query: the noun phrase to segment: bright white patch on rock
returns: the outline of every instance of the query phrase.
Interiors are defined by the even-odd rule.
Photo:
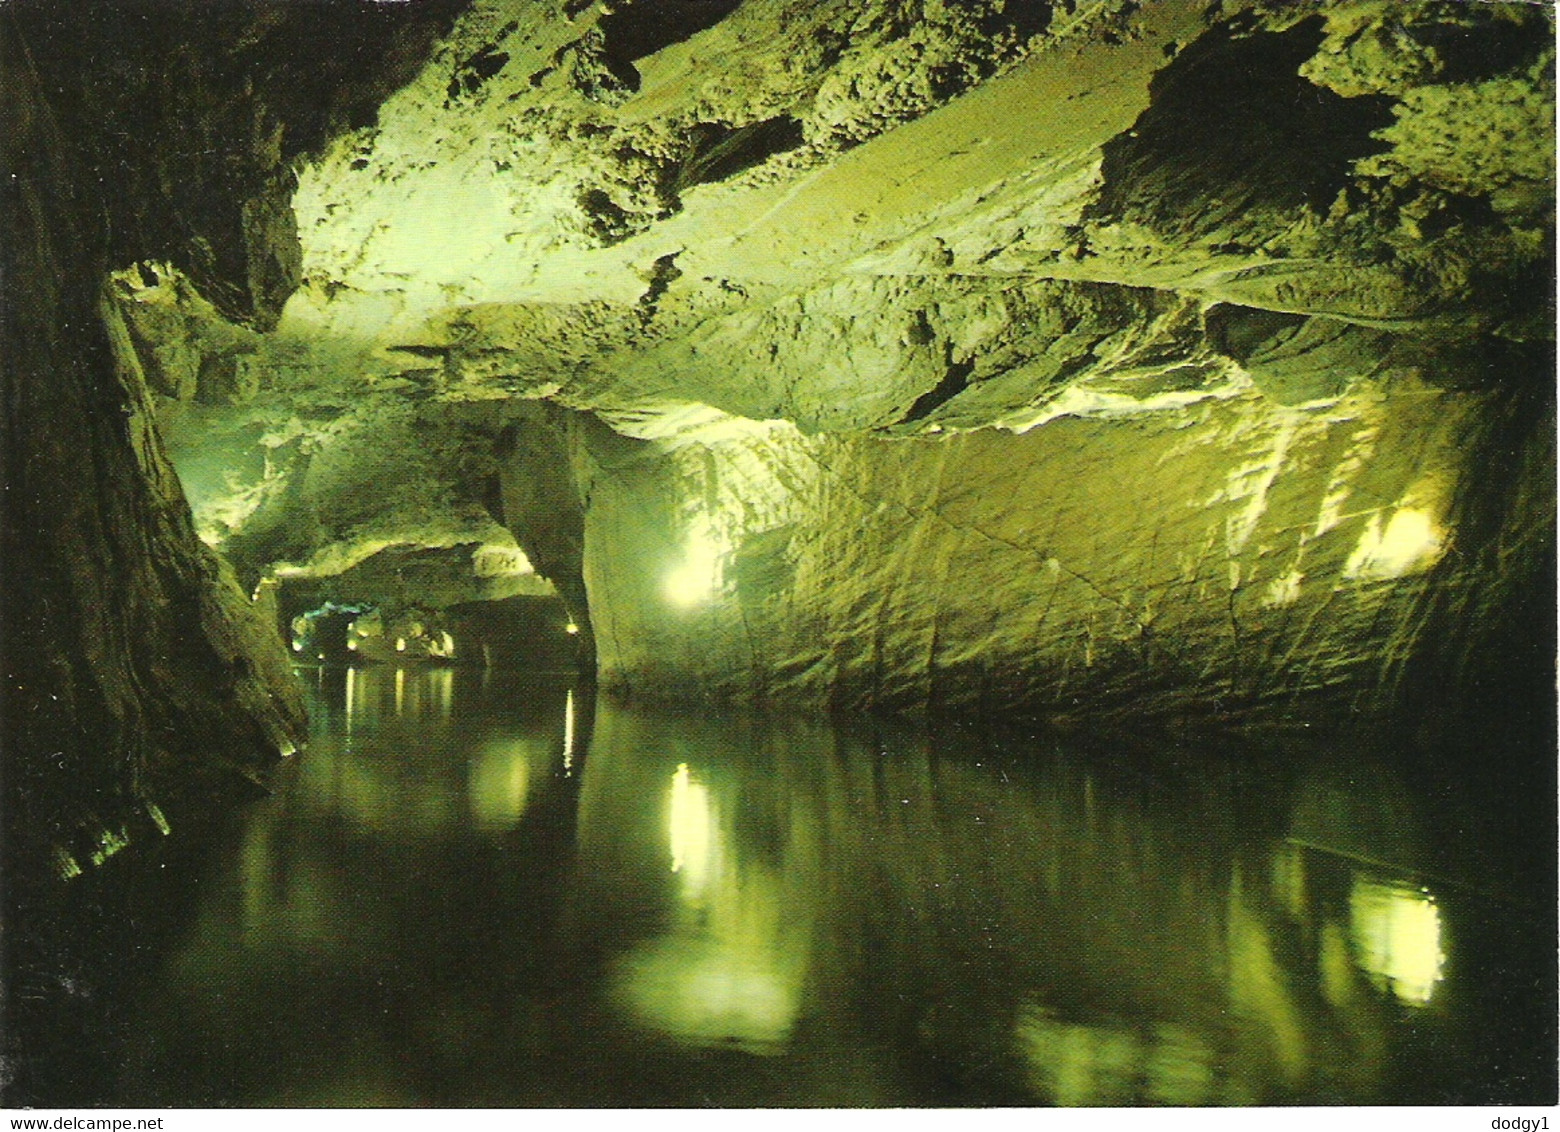
[[[657,441],[662,451],[673,451],[688,444],[710,445],[750,437],[762,437],[781,432],[799,433],[795,425],[785,420],[760,420],[734,415],[700,402],[675,402],[624,410],[602,412],[597,414],[619,433],[640,439]]]
[[[535,574],[534,567],[525,554],[518,547],[487,544],[479,547],[472,554],[472,573],[477,577],[521,576]]]
[[[701,603],[711,597],[720,587],[722,560],[726,552],[725,546],[707,529],[707,525],[699,525],[691,531],[682,563],[671,571],[665,579],[664,592],[669,602],[677,606],[687,608]]]
[[[1330,477],[1321,505],[1312,538],[1318,537],[1337,526],[1343,517],[1342,507],[1350,492],[1353,479],[1373,455],[1380,429],[1373,425],[1362,428],[1353,435],[1353,443]]]
[[[1428,569],[1441,557],[1445,543],[1445,533],[1429,512],[1417,507],[1400,507],[1382,528],[1380,511],[1370,517],[1365,532],[1345,566],[1345,576],[1371,580],[1393,579]]]
[[[1263,604],[1270,607],[1282,607],[1291,605],[1299,600],[1304,574],[1296,567],[1273,581],[1268,587]]]
[[[1081,385],[1070,386],[1058,396],[1037,407],[1032,406],[996,421],[996,426],[1021,434],[1061,417],[1120,419],[1180,409],[1206,401],[1233,397],[1249,388],[1249,378],[1238,375],[1216,385],[1193,389],[1175,390],[1139,399],[1124,394],[1091,389]]]
[[[1297,419],[1289,418],[1276,430],[1269,451],[1256,463],[1235,468],[1229,474],[1224,496],[1229,501],[1246,500],[1247,506],[1237,514],[1230,516],[1226,523],[1226,548],[1231,555],[1237,554],[1243,549],[1258,525],[1267,508],[1268,493],[1284,466],[1285,455],[1296,433]]]

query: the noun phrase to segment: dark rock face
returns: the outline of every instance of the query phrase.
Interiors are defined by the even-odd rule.
[[[1373,134],[1392,123],[1391,99],[1377,94],[1348,98],[1308,82],[1299,71],[1323,42],[1323,18],[1315,16],[1289,30],[1252,32],[1238,21],[1217,27],[1184,49],[1150,82],[1150,104],[1127,133],[1106,144],[1101,172],[1104,188],[1094,213],[1108,223],[1134,214],[1165,233],[1194,226],[1204,234],[1253,224],[1250,212],[1266,212],[1268,225],[1302,207],[1323,214],[1348,183],[1355,161],[1386,148]]]
[[[201,293],[232,319],[270,327],[299,280],[301,252],[290,203],[296,183],[288,163],[344,130],[369,125],[380,100],[411,75],[458,5],[447,0],[418,5],[414,16],[389,6],[322,4],[288,10],[261,4],[126,4],[89,0],[82,4],[28,3],[7,14],[18,72],[30,73],[40,99],[57,119],[79,183],[71,194],[92,208],[105,262],[115,269],[143,260],[172,261],[188,273]]]
[[[8,163],[47,161],[8,201],[6,245],[13,253],[6,304],[5,541],[6,778],[7,834],[13,861],[52,853],[65,874],[123,844],[128,821],[153,826],[158,786],[198,765],[253,774],[280,749],[291,750],[302,729],[301,708],[277,646],[215,557],[197,542],[189,511],[156,433],[149,391],[129,358],[127,330],[99,300],[106,262],[90,200],[71,196],[82,184],[63,136],[14,37],[7,34],[8,105],[18,108]]]
[[[4,507],[5,825],[8,883],[78,873],[167,822],[161,806],[198,804],[201,789],[260,777],[271,762],[296,748],[304,729],[302,707],[276,632],[255,610],[227,567],[196,538],[195,523],[158,434],[152,389],[219,388],[233,379],[200,364],[203,352],[127,319],[108,287],[110,271],[142,260],[175,261],[226,316],[261,327],[271,324],[297,279],[300,247],[289,203],[294,184],[287,160],[368,112],[417,54],[419,38],[383,19],[355,44],[385,53],[368,82],[292,54],[261,68],[291,18],[318,35],[357,24],[341,8],[286,14],[254,8],[190,6],[182,23],[165,9],[91,4],[21,6],[0,16],[8,126],[6,134],[4,349]],[[224,348],[203,344],[209,361],[246,336],[212,316]],[[421,44],[441,25],[424,11]]]
[[[579,446],[576,437],[587,424],[575,414],[544,403],[525,405],[498,438],[496,453],[500,466],[499,478],[501,517],[539,573],[553,583],[568,610],[580,637],[582,665],[587,672],[595,668],[595,648],[584,572],[585,552],[585,513],[576,483],[573,453]]]

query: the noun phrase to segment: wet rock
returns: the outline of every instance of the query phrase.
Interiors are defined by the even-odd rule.
[[[594,668],[594,640],[584,573],[585,551],[585,510],[579,495],[573,463],[574,439],[586,423],[548,404],[525,405],[497,439],[495,454],[499,461],[500,517],[541,574],[551,582],[562,599],[581,642],[582,662],[587,671]]]
[[[370,387],[385,401],[308,432],[311,461],[378,470],[343,483],[388,483],[378,515],[323,523],[293,555],[337,556],[362,530],[427,542],[440,497],[404,506],[430,474],[499,517],[599,639],[604,679],[664,694],[789,696],[844,704],[1270,714],[1312,696],[1383,705],[1406,678],[1394,674],[1444,626],[1410,630],[1426,609],[1505,601],[1543,553],[1480,583],[1450,563],[1528,510],[1509,499],[1480,511],[1459,443],[1520,477],[1534,437],[1488,441],[1542,368],[1552,317],[1545,276],[1552,88],[1542,12],[1416,4],[976,6],[726,4],[565,14],[489,0],[464,13],[420,75],[298,173],[304,282],[255,356],[263,403],[347,403]],[[257,563],[327,506],[315,489],[237,518],[231,547]],[[454,474],[455,433],[396,433],[395,397],[470,412],[468,473]],[[440,449],[394,472],[373,446]]]
[[[17,274],[30,282],[30,291],[9,290],[6,311],[5,527],[6,797],[7,859],[20,885],[38,880],[51,856],[64,877],[101,862],[149,827],[145,819],[196,784],[257,777],[302,740],[302,706],[274,631],[258,618],[225,564],[198,542],[188,506],[156,430],[154,405],[129,327],[116,305],[98,291],[106,281],[101,249],[82,241],[91,213],[73,214],[66,197],[14,192],[7,210],[7,245],[19,251]],[[15,144],[48,148],[56,155],[45,169],[54,185],[72,185],[74,176],[35,87],[21,83],[14,103],[28,108]]]

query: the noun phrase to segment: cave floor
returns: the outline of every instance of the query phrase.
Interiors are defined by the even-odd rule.
[[[142,953],[71,1030],[101,1071],[41,1085],[34,1103],[142,1106],[872,1106],[1554,1102],[1554,913],[1479,830],[1464,818],[1479,796],[1379,742],[1349,746],[1302,737],[1239,752],[1182,741],[1146,753],[1101,740],[943,725],[671,710],[610,700],[560,678],[458,668],[300,669],[313,700],[314,738],[267,799],[248,806],[211,854],[166,866],[132,887]]]

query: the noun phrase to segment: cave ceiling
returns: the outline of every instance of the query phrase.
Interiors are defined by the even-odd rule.
[[[480,0],[463,9],[416,70],[371,113],[293,162],[295,230],[279,225],[294,288],[271,319],[224,318],[176,268],[153,264],[119,274],[115,290],[164,407],[164,428],[205,530],[252,573],[280,561],[336,571],[389,544],[506,544],[482,497],[495,472],[482,454],[524,402],[542,400],[594,414],[621,434],[672,446],[774,427],[884,439],[996,428],[1022,433],[1062,417],[1130,418],[1258,392],[1282,406],[1324,403],[1363,381],[1462,386],[1492,381],[1492,360],[1552,337],[1547,278],[1552,227],[1553,35],[1546,10],[1521,4],[1096,2],[1075,4],[688,0],[656,6]],[[296,520],[299,496],[308,497],[314,530]]]

